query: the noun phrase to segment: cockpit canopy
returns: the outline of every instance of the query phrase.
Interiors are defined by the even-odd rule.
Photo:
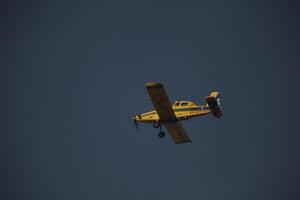
[[[174,102],[173,107],[179,107],[192,106],[196,106],[196,104],[190,101],[175,101],[175,104]]]

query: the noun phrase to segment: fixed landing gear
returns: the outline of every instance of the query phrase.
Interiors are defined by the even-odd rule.
[[[162,129],[162,124],[161,124],[157,122],[155,123],[153,123],[153,127],[157,129],[158,129],[159,127],[160,131],[158,134],[159,139],[160,138],[164,138],[165,137],[165,133]]]
[[[158,133],[159,138],[164,138],[165,136],[165,132],[161,131]]]
[[[153,125],[154,129],[155,127],[156,129],[161,127],[162,126],[158,123],[154,123]]]
[[[157,126],[160,128],[160,132],[158,134],[159,138],[164,138],[165,137],[165,133],[162,129],[162,126],[161,125]]]

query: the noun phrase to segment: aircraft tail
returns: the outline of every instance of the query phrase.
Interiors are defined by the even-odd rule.
[[[207,104],[211,110],[213,115],[217,118],[221,118],[223,115],[222,109],[221,107],[220,96],[218,91],[212,91],[209,96],[205,97],[205,100]]]

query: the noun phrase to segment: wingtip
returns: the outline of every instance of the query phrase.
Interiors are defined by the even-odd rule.
[[[188,141],[173,142],[176,144],[185,144],[192,143],[192,141],[191,140],[187,140]]]
[[[161,83],[153,82],[147,82],[145,85],[146,88],[160,87],[164,87],[163,86]]]

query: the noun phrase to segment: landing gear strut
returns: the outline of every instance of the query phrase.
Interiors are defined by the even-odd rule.
[[[165,136],[165,132],[162,131],[162,128],[160,124],[159,129],[160,127],[160,132],[158,134],[159,138],[164,138]]]

